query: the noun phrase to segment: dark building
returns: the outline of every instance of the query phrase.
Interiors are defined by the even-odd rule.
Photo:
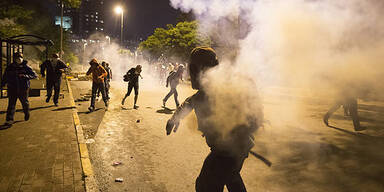
[[[83,0],[79,9],[64,7],[63,15],[64,15],[63,23],[63,27],[74,35],[74,37],[86,39],[92,34],[98,32],[104,33],[105,27],[105,15],[103,11],[105,0]],[[60,15],[55,17],[55,23],[60,26],[61,19],[60,21]],[[59,10],[61,5],[61,0],[57,0],[57,6]],[[57,12],[60,13],[60,11]]]

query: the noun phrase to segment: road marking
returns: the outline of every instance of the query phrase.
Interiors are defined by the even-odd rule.
[[[85,141],[81,124],[80,119],[78,115],[75,102],[74,103],[73,93],[69,82],[67,78],[66,81],[68,89],[71,105],[73,112],[72,114],[74,123],[74,127],[76,131],[77,138],[80,156],[83,173],[85,177],[85,190],[88,192],[94,192],[99,191],[99,190],[94,177],[94,173],[93,168],[91,162],[89,158],[89,154],[87,146],[85,142]]]

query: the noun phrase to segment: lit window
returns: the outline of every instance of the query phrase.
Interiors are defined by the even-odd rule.
[[[89,21],[88,17],[87,19],[86,17],[86,21]]]
[[[98,15],[98,12],[95,12],[96,15]]]
[[[101,31],[103,31],[103,28],[100,28]]]
[[[102,1],[99,3],[103,4],[105,2]]]
[[[86,13],[85,17],[89,17],[88,13],[87,15]]]
[[[98,17],[96,14],[95,18],[99,18]]]
[[[104,23],[103,20],[100,20],[100,23]]]
[[[94,16],[95,15],[91,15],[92,19]]]
[[[84,32],[89,33],[89,31],[87,30]]]
[[[96,29],[97,30],[98,30],[97,26]]]
[[[98,21],[96,18],[95,22],[97,23]]]

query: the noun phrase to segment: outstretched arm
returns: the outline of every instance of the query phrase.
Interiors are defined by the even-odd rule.
[[[174,114],[168,121],[166,127],[166,131],[167,135],[171,135],[169,134],[171,133],[173,129],[175,133],[176,131],[179,126],[180,120],[184,118],[186,116],[193,110],[192,101],[193,96],[191,96],[184,101],[181,106],[177,108],[176,112]]]
[[[23,75],[23,77],[29,79],[29,80],[37,78],[37,74],[35,73],[31,67],[27,66],[26,67],[26,74]]]

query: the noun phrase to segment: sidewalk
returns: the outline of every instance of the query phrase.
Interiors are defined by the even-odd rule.
[[[17,101],[15,120],[16,123],[10,128],[6,129],[0,129],[0,191],[42,191],[46,192],[55,191],[85,191],[82,168],[80,159],[79,148],[73,121],[71,104],[67,86],[63,79],[61,88],[65,98],[59,100],[59,107],[54,107],[52,100],[48,105],[45,101],[46,90],[42,91],[40,97],[30,97],[30,120],[25,122],[20,102]],[[0,100],[0,124],[4,124],[8,99],[4,98]]]

